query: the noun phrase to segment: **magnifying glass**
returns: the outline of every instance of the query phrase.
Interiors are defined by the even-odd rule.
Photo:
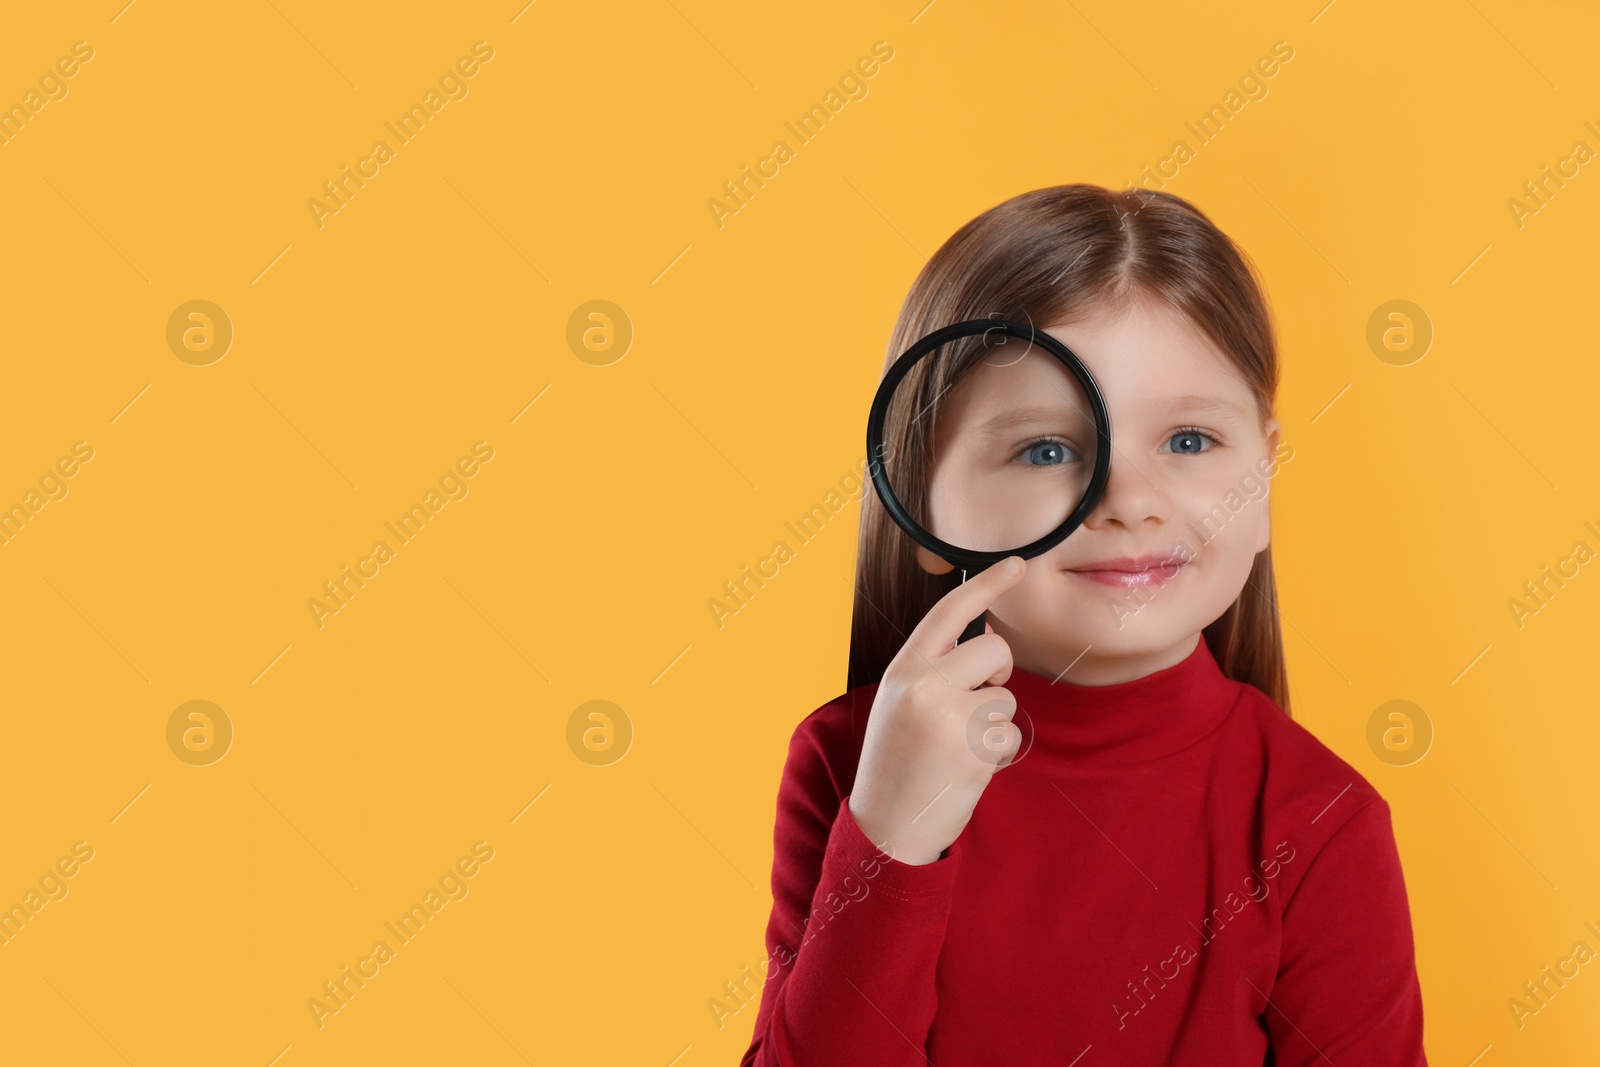
[[[908,348],[887,371],[875,395],[867,422],[867,453],[871,480],[889,515],[916,542],[962,572],[962,582],[1012,554],[1028,560],[1053,548],[1076,530],[1097,505],[1108,481],[1111,450],[1109,418],[1101,391],[1081,360],[1063,343],[1029,324],[974,318],[935,330]],[[898,427],[910,422],[907,447],[892,455],[884,441],[885,422],[892,414]],[[985,633],[986,611],[966,626],[957,644]]]

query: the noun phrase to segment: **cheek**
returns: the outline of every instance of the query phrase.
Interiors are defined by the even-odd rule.
[[[1196,560],[1205,581],[1225,587],[1230,597],[1236,595],[1244,586],[1256,559],[1263,530],[1265,505],[1263,501],[1248,501],[1236,512],[1215,512],[1208,521],[1205,536],[1209,540],[1197,540],[1198,556]]]
[[[1013,474],[975,474],[952,462],[939,470],[930,484],[927,526],[935,535],[954,544],[975,550],[1006,551],[1025,545],[1057,529],[1081,498],[1081,493],[1069,496],[1071,487],[1046,478]]]
[[[1059,565],[1052,562],[1052,552],[1028,560],[1029,571],[1018,585],[994,601],[989,610],[991,624],[997,616],[1020,629],[1027,631],[1039,627],[1043,620],[1054,617],[1066,605],[1072,603],[1069,598],[1074,591],[1074,584],[1070,578],[1062,574]]]
[[[1222,472],[1220,477],[1188,488],[1177,503],[1176,511],[1184,521],[1183,537],[1201,551],[1202,556],[1209,553],[1220,554],[1245,551],[1252,555],[1256,550],[1254,545],[1259,534],[1267,497],[1259,494],[1254,500],[1240,486],[1238,479],[1226,476],[1231,472]]]

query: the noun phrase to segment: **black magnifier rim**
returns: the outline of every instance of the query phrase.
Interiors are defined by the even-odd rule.
[[[1111,447],[1109,416],[1099,386],[1073,351],[1052,336],[1028,324],[992,319],[971,319],[940,328],[924,336],[899,357],[884,376],[872,403],[867,424],[867,453],[870,478],[891,518],[916,542],[952,564],[974,573],[1015,554],[1027,560],[1048,550],[1069,536],[1098,504],[1108,481]],[[1077,380],[1086,394],[1096,424],[1098,443],[1095,463],[1088,488],[1078,506],[1055,530],[1022,547],[1007,551],[974,551],[950,544],[925,529],[905,508],[891,486],[883,466],[875,457],[883,456],[883,431],[890,402],[896,387],[918,360],[955,339],[994,331],[1027,340],[1055,356]]]

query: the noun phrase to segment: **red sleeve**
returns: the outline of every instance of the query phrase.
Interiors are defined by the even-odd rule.
[[[1406,890],[1388,804],[1380,796],[1364,805],[1334,832],[1312,862],[1284,909],[1279,969],[1265,1015],[1277,1067],[1321,1067],[1331,1061],[1377,1067],[1427,1067],[1423,1041],[1423,1005],[1415,967],[1413,933]]]
[[[740,1067],[827,1067],[925,1065],[924,1044],[936,1010],[935,971],[944,936],[961,849],[959,840],[932,864],[912,865],[888,857],[863,833],[837,789],[813,729],[803,722],[793,735],[778,792],[772,876],[773,907],[766,931],[767,972],[750,1046]]]

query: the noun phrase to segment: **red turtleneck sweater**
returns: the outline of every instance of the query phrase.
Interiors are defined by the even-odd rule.
[[[766,981],[743,1067],[818,1067],[1006,1064],[1099,1065],[1425,1065],[1422,1009],[1406,890],[1386,802],[1362,776],[1256,688],[1225,677],[1203,638],[1183,662],[1130,682],[1098,687],[1059,683],[1015,667],[1006,687],[1016,695],[1024,755],[993,777],[962,834],[939,861],[916,866],[886,857],[860,829],[847,806],[877,682],[854,689],[805,717],[793,734],[778,794]]]

